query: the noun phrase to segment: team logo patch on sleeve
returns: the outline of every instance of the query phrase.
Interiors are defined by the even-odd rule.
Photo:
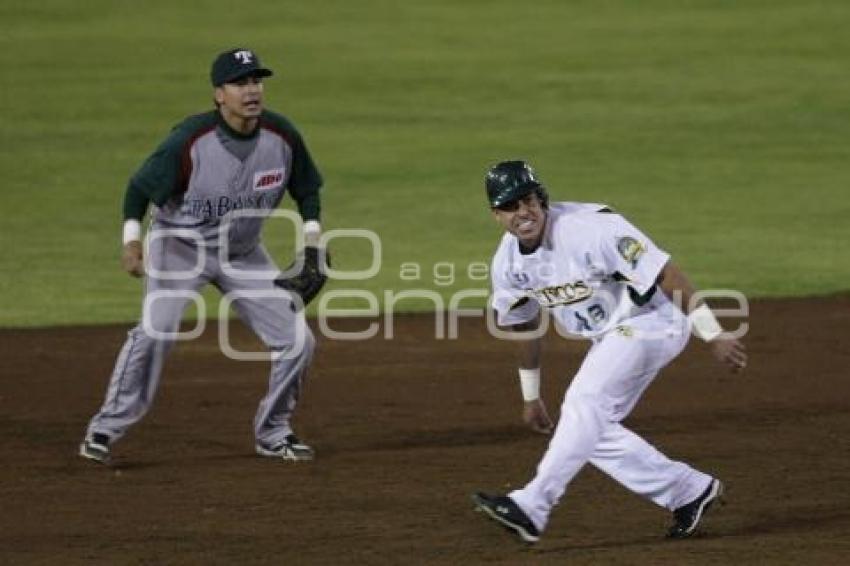
[[[635,239],[629,236],[625,236],[617,239],[617,248],[621,256],[634,268],[646,249],[643,245]]]
[[[261,191],[272,190],[278,188],[283,184],[284,178],[284,168],[278,168],[258,172],[254,174],[253,186],[254,190]]]

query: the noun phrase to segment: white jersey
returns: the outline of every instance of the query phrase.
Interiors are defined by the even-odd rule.
[[[625,320],[669,302],[662,292],[656,289],[656,280],[670,256],[624,218],[600,204],[561,202],[551,204],[541,245],[528,255],[521,252],[517,238],[508,232],[504,235],[493,259],[492,266],[493,303],[499,325],[505,326],[527,322],[535,318],[541,306],[550,309],[557,323],[570,333],[592,338],[603,334]]]

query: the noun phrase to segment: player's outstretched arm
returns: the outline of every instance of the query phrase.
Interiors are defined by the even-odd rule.
[[[520,382],[524,402],[523,406],[522,419],[533,431],[543,434],[550,434],[553,429],[553,423],[540,396],[540,356],[542,341],[542,337],[535,335],[533,337],[523,338],[522,333],[533,333],[538,330],[540,323],[539,314],[534,320],[521,324],[513,325],[512,329],[516,334],[518,349],[518,359]]]
[[[668,297],[681,300],[680,306],[687,315],[691,323],[694,333],[708,343],[715,358],[720,362],[728,366],[733,373],[743,370],[747,363],[747,356],[744,344],[736,338],[725,336],[722,328],[708,306],[701,300],[695,305],[692,300],[696,290],[683,271],[670,260],[663,269],[659,280],[660,288]],[[687,313],[689,305],[694,307]]]

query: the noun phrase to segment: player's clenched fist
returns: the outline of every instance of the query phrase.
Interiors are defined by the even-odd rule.
[[[122,268],[134,277],[140,277],[144,275],[144,267],[142,245],[141,241],[131,241],[123,245],[121,258]]]
[[[523,415],[523,421],[528,425],[536,432],[543,434],[550,434],[553,429],[553,424],[541,399],[524,402]]]

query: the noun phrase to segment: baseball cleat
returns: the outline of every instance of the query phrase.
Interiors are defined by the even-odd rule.
[[[506,496],[490,496],[480,492],[473,495],[473,499],[479,511],[483,512],[506,528],[515,532],[524,542],[534,543],[539,540],[541,534],[529,518],[512,499]]]
[[[255,446],[257,454],[267,457],[281,458],[285,460],[298,461],[309,461],[314,459],[314,452],[312,448],[299,440],[294,434],[290,434],[280,443],[273,446],[265,446],[259,443]]]
[[[679,539],[690,537],[696,530],[701,520],[714,501],[721,499],[723,492],[723,485],[718,479],[712,479],[712,481],[703,493],[695,500],[673,511],[675,523],[669,530],[667,536],[668,538]]]
[[[80,456],[87,459],[101,464],[108,465],[110,461],[109,436],[101,433],[94,433],[80,444],[79,451]]]

